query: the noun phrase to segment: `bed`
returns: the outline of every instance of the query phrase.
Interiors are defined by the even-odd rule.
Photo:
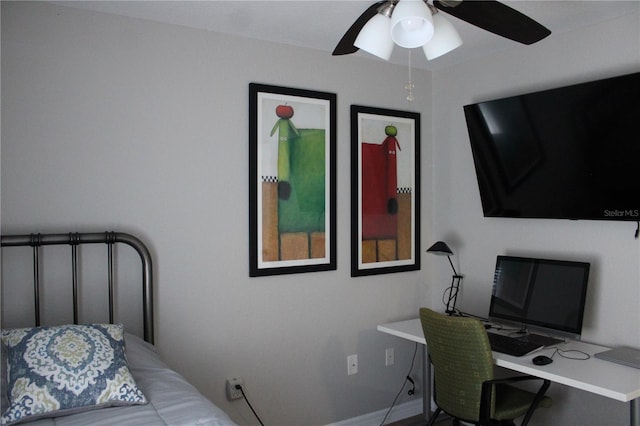
[[[1,240],[3,251],[3,287],[7,274],[7,251],[14,247],[26,247],[31,254],[29,262],[32,267],[33,320],[31,324],[2,329],[2,424],[54,425],[67,426],[94,425],[234,425],[229,416],[202,395],[178,373],[170,369],[160,358],[154,346],[153,295],[153,272],[150,251],[140,239],[130,234],[114,232],[91,233],[2,235]],[[51,316],[42,314],[45,302],[57,295],[58,291],[42,292],[46,282],[44,272],[57,269],[42,260],[45,246],[68,246],[70,254],[71,320],[67,323],[49,325],[42,323]],[[116,321],[121,314],[116,305],[120,285],[118,265],[121,251],[138,254],[142,265],[141,284],[135,285],[141,293],[142,317],[141,337],[129,332],[126,326]],[[106,272],[108,320],[101,323],[83,324],[83,288],[86,266],[82,248],[89,245],[98,246],[107,254],[105,263],[99,267]],[[3,326],[7,322],[6,313],[14,302],[3,288]],[[132,249],[116,251],[122,244]]]

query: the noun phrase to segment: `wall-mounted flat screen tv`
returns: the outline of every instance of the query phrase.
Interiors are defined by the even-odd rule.
[[[611,78],[467,105],[464,110],[474,161],[484,216],[493,217],[622,220],[640,221],[640,72]]]

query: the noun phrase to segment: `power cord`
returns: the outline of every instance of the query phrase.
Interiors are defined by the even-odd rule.
[[[455,288],[452,284],[452,286],[448,287],[443,291],[442,298],[442,302],[448,309],[448,307],[452,300],[456,299],[459,292],[459,288]],[[457,310],[454,305],[453,311],[457,311]],[[447,295],[448,293],[448,297],[447,299]]]
[[[391,406],[387,411],[380,425],[381,426],[385,423],[389,415],[394,407],[404,388],[408,382],[412,383],[412,388],[408,392],[409,395],[413,395],[415,392],[415,383],[410,376],[413,370],[416,356],[418,348],[418,343],[415,343],[414,353],[413,354],[410,368],[406,377],[400,389],[394,399]]]
[[[566,350],[555,347],[553,354],[549,357],[553,358],[557,353],[561,357],[572,360],[587,360],[592,357],[587,353],[579,350],[573,349],[568,349]],[[570,353],[575,355],[573,356],[567,355]]]
[[[264,426],[264,424],[258,415],[249,401],[241,385],[240,384],[236,384],[235,386],[236,390],[240,390],[242,394],[243,398],[257,419],[262,426]]]
[[[416,386],[414,380],[408,375],[406,378],[407,381],[411,383],[412,387],[412,388],[407,391],[408,395],[414,395]]]

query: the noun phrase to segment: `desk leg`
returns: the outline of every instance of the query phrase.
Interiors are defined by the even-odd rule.
[[[631,401],[630,402],[630,425],[633,426],[640,426],[640,398],[637,398]]]
[[[429,361],[426,345],[422,345],[423,365],[422,372],[423,394],[423,415],[425,420],[428,420],[431,416],[431,384],[432,382],[431,365]]]

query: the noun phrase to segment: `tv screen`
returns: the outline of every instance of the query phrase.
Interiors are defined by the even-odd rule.
[[[503,320],[521,325],[523,328],[532,327],[552,334],[568,336],[576,338],[581,336],[590,264],[583,262],[531,258],[525,257],[497,256],[489,315],[492,320]]]
[[[464,110],[474,161],[484,216],[493,217],[621,220],[640,220],[640,175],[637,163],[640,153],[640,72],[628,75],[467,105]]]

